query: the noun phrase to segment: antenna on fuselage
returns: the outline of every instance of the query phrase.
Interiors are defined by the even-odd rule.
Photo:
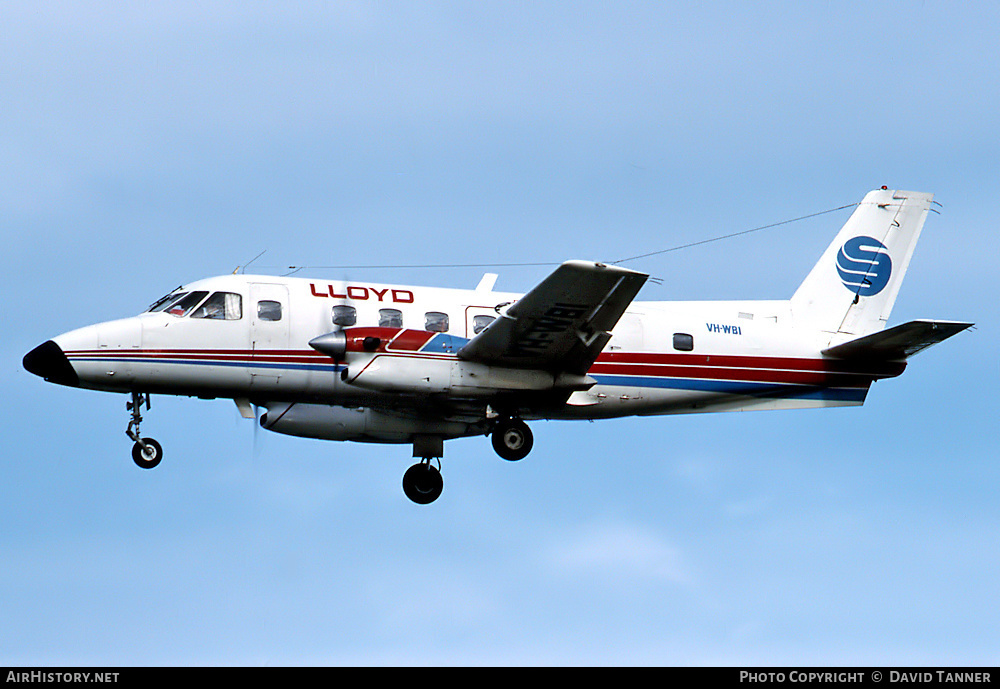
[[[246,268],[255,261],[267,252],[265,250],[261,252],[250,261],[242,267],[238,266],[234,269],[233,274],[241,273],[245,273]]]

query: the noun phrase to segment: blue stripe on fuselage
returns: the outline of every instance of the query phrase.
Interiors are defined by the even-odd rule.
[[[867,393],[867,388],[833,388],[803,385],[696,379],[638,376],[593,375],[600,385],[628,387],[640,387],[708,392],[751,396],[756,397],[769,397],[863,402]]]

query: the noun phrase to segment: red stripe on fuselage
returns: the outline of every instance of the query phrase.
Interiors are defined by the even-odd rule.
[[[226,361],[262,361],[308,363],[329,360],[329,356],[312,350],[147,350],[125,349],[103,349],[101,350],[78,350],[65,352],[68,358],[100,358],[115,359],[128,358],[140,360],[185,359],[199,361],[213,360]]]
[[[734,369],[768,371],[794,371],[831,374],[865,375],[875,378],[895,377],[901,374],[905,368],[905,362],[883,362],[869,363],[835,359],[755,356],[658,353],[605,352],[599,356],[595,365],[624,365],[673,366],[716,369]]]
[[[829,373],[821,372],[729,367],[711,367],[597,363],[587,372],[592,375],[619,375],[668,378],[720,380],[763,382],[817,386],[852,387],[868,387],[873,377],[869,374]]]
[[[678,378],[735,380],[849,387],[864,387],[873,379],[898,376],[905,368],[905,362],[867,363],[833,359],[661,353],[607,352],[601,354],[588,373],[594,374]],[[129,349],[67,350],[68,358],[128,358],[139,360],[177,359],[258,362],[316,363],[330,360],[327,355],[310,349],[297,350]],[[414,354],[437,334],[420,330],[401,330],[389,344],[392,350]],[[433,358],[455,356],[451,354],[438,355]]]

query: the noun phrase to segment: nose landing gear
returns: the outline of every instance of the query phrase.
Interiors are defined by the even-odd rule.
[[[132,400],[126,403],[126,409],[131,412],[131,418],[125,434],[135,442],[132,451],[132,458],[136,465],[145,469],[151,469],[158,465],[162,459],[163,451],[159,443],[154,439],[140,437],[140,426],[142,419],[140,411],[143,403],[148,411],[151,405],[149,393],[132,392]]]

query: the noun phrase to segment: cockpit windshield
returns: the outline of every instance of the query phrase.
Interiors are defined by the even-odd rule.
[[[156,301],[146,309],[146,312],[157,312],[163,310],[170,302],[187,293],[177,291],[175,290]]]
[[[164,312],[178,317],[182,317],[186,315],[203,300],[208,293],[207,291],[195,291],[193,292],[178,292],[167,296],[153,304],[148,311],[151,312]]]

